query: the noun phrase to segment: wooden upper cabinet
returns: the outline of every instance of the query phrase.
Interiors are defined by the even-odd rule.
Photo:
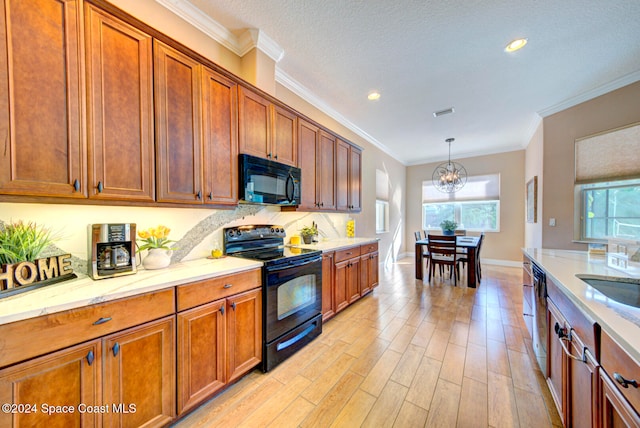
[[[293,166],[297,166],[297,115],[290,111],[279,106],[272,105],[273,129],[273,134],[271,151],[273,160]]]
[[[321,209],[328,210],[332,210],[336,209],[336,196],[335,181],[336,159],[336,137],[330,134],[321,130],[318,145],[317,155],[319,167],[318,176],[318,199]]]
[[[291,165],[297,167],[297,116],[292,112],[274,104],[269,100],[246,88],[240,86],[238,90],[239,136],[239,152]]]
[[[193,59],[154,39],[155,119],[156,123],[157,193],[157,201],[162,202],[187,203],[201,203],[203,199],[202,161],[200,127],[200,104],[201,66]]]
[[[317,161],[317,147],[320,130],[318,127],[304,120],[300,119],[298,122],[298,142],[299,146],[298,165],[301,170],[301,195],[299,209],[308,209],[313,210],[317,209],[319,203],[317,197],[318,187],[317,178],[320,174],[320,165]]]
[[[86,33],[86,64],[88,95],[88,133],[89,197],[97,199],[114,199],[144,201],[153,201],[155,197],[154,179],[153,91],[152,37],[86,3],[85,11]]]
[[[237,83],[221,76],[207,68],[203,68],[202,81],[203,158],[205,203],[235,205],[238,201],[238,170],[237,105]]]
[[[362,207],[361,206],[361,157],[362,153],[361,150],[351,145],[350,149],[349,172],[349,196],[350,202],[349,211],[360,211]]]
[[[336,170],[335,174],[336,180],[336,203],[338,211],[348,211],[352,212],[361,210],[361,150],[358,148],[338,138],[336,145]]]
[[[76,198],[86,198],[86,152],[84,148],[85,129],[82,67],[81,62],[82,55],[79,34],[81,11],[77,1],[49,0],[0,0],[0,30],[3,34],[0,38],[0,137],[3,141],[0,153],[0,193],[18,195],[57,196]]]

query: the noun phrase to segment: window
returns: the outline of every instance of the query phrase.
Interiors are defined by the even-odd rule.
[[[576,238],[585,241],[602,241],[610,239],[640,239],[640,122],[629,126],[586,137],[575,141],[575,182],[574,217],[579,227],[574,227]]]
[[[603,240],[609,238],[640,239],[640,180],[625,180],[612,182],[578,185],[582,209],[580,215],[582,227],[581,234],[581,240]]]
[[[383,233],[388,232],[389,228],[389,181],[388,174],[384,171],[376,169],[376,233]]]
[[[446,194],[438,191],[430,181],[423,182],[423,229],[435,229],[440,228],[440,224],[444,219],[453,220],[458,224],[458,228],[470,231],[499,231],[500,227],[499,174],[468,177],[467,183],[460,191],[450,194]]]
[[[388,232],[389,226],[388,217],[389,205],[387,201],[383,201],[377,200],[376,203],[376,233],[381,233]]]

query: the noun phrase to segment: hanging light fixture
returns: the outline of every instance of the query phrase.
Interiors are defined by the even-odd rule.
[[[433,173],[432,178],[434,186],[440,191],[446,193],[453,193],[461,189],[466,184],[467,178],[467,172],[463,165],[459,163],[451,161],[451,144],[454,140],[454,138],[449,138],[445,140],[449,145],[449,157],[447,163],[443,163],[437,166]]]

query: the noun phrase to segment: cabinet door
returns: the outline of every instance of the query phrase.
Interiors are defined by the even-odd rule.
[[[203,72],[203,106],[203,154],[205,203],[235,205],[238,201],[238,172],[237,105],[237,84],[205,68]]]
[[[317,196],[319,188],[319,184],[315,179],[320,176],[321,165],[317,160],[317,148],[319,135],[320,131],[318,127],[299,118],[298,123],[298,142],[299,146],[298,159],[298,165],[301,170],[301,198],[299,208],[313,210],[318,209],[319,201]]]
[[[90,198],[142,201],[153,201],[155,196],[154,181],[153,89],[152,40],[150,36],[86,3],[86,33],[88,105],[88,149]]]
[[[352,146],[350,147],[349,166],[349,211],[361,211],[361,157],[362,151]]]
[[[349,299],[349,304],[357,300],[361,297],[360,284],[361,277],[360,266],[361,268],[360,258],[350,259],[347,274],[347,288]]]
[[[202,203],[202,180],[200,121],[200,67],[198,63],[185,55],[157,41],[154,41],[155,112],[157,145],[156,149],[157,165],[157,201],[162,202],[187,203]]]
[[[335,285],[335,312],[338,313],[349,305],[349,291],[348,287],[349,275],[349,261],[346,260],[335,264],[335,270],[334,268],[335,277],[334,281]]]
[[[262,289],[256,289],[227,298],[228,347],[228,374],[227,378],[229,383],[262,362]]]
[[[363,254],[360,258],[360,295],[363,295],[371,291],[370,278],[370,254]]]
[[[178,415],[193,407],[223,387],[226,382],[226,341],[225,300],[223,299],[182,312],[177,315],[177,333],[178,394]]]
[[[86,4],[87,83],[88,93],[88,145],[90,198],[144,201],[154,200],[153,85],[152,43],[150,36],[102,12],[91,5]]]
[[[249,90],[240,86],[238,90],[239,134],[239,152],[259,157],[270,159],[272,155],[271,148],[271,135],[270,126],[271,104],[268,100]]]
[[[640,416],[619,391],[613,382],[605,371],[600,368],[599,373],[600,383],[599,387],[600,393],[601,423],[601,428],[621,428],[636,427],[640,426]]]
[[[175,398],[175,317],[171,316],[157,321],[144,324],[104,338],[104,383],[103,387],[104,393],[103,402],[111,407],[110,412],[103,415],[103,425],[107,427],[114,426],[130,427],[147,426],[163,426],[174,418],[176,409]]]
[[[319,165],[318,174],[318,201],[322,210],[336,210],[336,204],[335,174],[336,168],[336,137],[321,130],[319,139],[318,156]]]
[[[15,365],[0,371],[0,402],[5,403],[24,404],[30,406],[23,412],[8,413],[4,411],[0,413],[0,427],[52,427],[88,427],[99,426],[100,413],[80,413],[77,408],[81,403],[90,406],[100,405],[100,390],[101,364],[100,341],[97,340],[56,352]],[[54,406],[73,406],[76,412],[50,415],[43,409],[43,405]]]
[[[568,334],[569,328],[566,322],[551,300],[547,299],[548,308],[547,315],[548,324],[547,345],[547,383],[557,408],[562,421],[566,424],[566,394],[565,386],[566,370],[564,354],[560,341],[560,336]]]
[[[80,20],[81,11],[76,1],[52,0],[5,0],[0,3],[0,30],[3,34],[0,38],[0,137],[4,141],[0,157],[0,193],[17,195],[60,196],[74,198],[87,198],[86,177],[85,124],[82,106],[84,102],[81,71]]]
[[[379,286],[379,252],[371,253],[371,257],[369,262],[370,272],[370,284],[372,288]]]
[[[348,211],[350,206],[349,197],[349,153],[350,145],[342,140],[338,139],[336,145],[336,167],[335,174],[336,204],[337,211]]]
[[[334,293],[335,293],[333,269],[334,265],[334,253],[323,254],[322,267],[322,307],[323,321],[324,321],[332,317],[335,313],[335,298]]]
[[[572,354],[567,354],[568,373],[567,426],[576,427],[581,427],[598,426],[597,408],[598,386],[598,366],[590,350],[586,348],[574,330],[571,336],[572,341],[568,344],[567,349]]]
[[[279,162],[293,166],[297,166],[297,115],[290,111],[279,106],[273,105],[273,130],[271,154],[270,158]]]

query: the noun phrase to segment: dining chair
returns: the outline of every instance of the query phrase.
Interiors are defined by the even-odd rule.
[[[429,252],[427,246],[422,245],[422,261],[426,260],[426,264],[427,270],[429,267]],[[421,236],[421,232],[417,230],[414,234],[416,242],[423,239]]]
[[[479,238],[478,245],[476,251],[476,276],[478,280],[479,283],[482,278],[482,272],[480,260],[480,254],[485,234],[486,233],[482,232]]]
[[[449,277],[453,276],[455,285],[457,286],[458,268],[458,264],[456,250],[456,236],[434,235],[429,235],[428,238],[429,241],[427,246],[430,254],[429,259],[430,267],[428,279],[431,281],[431,277],[435,275],[435,267],[440,265],[440,275],[443,276],[443,266],[449,266]]]

